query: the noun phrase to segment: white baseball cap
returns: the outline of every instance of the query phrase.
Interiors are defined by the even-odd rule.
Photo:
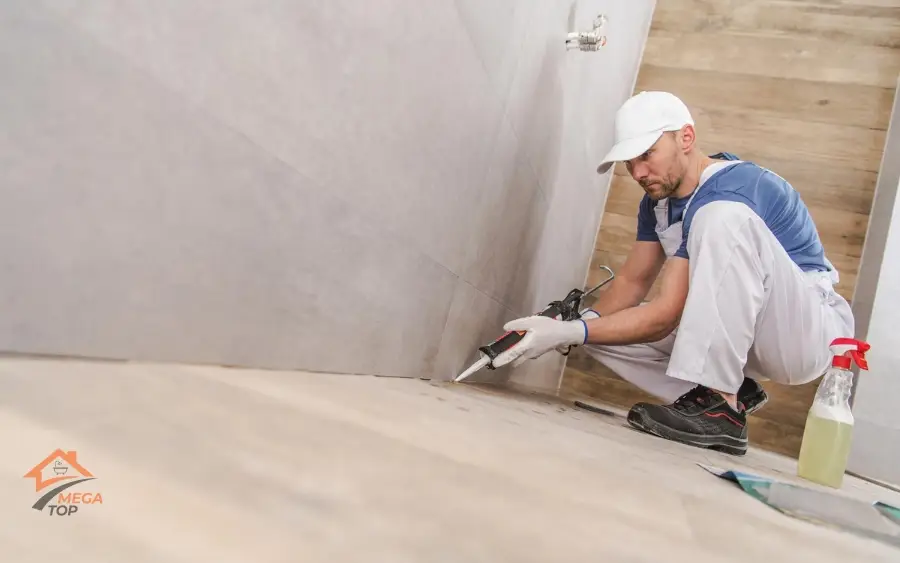
[[[630,160],[639,156],[648,150],[666,131],[677,131],[689,124],[693,126],[694,122],[689,110],[682,100],[668,92],[646,91],[637,94],[627,100],[616,113],[614,145],[604,158],[597,170],[602,175],[616,162]]]

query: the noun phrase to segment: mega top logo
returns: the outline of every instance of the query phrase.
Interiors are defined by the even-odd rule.
[[[76,514],[81,506],[85,505],[102,504],[103,500],[100,492],[92,491],[88,492],[68,490],[82,483],[96,479],[91,472],[78,462],[76,452],[57,449],[25,474],[25,478],[34,479],[35,485],[35,491],[42,494],[31,508],[42,512],[46,507],[50,515],[70,516]]]

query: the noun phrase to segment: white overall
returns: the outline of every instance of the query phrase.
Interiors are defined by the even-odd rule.
[[[761,218],[745,204],[727,201],[708,203],[695,214],[688,242],[690,290],[679,326],[670,335],[655,343],[618,346],[585,345],[586,352],[625,380],[665,401],[672,401],[698,384],[728,393],[736,393],[745,376],[792,385],[807,383],[823,374],[830,361],[829,343],[834,337],[854,336],[854,323],[849,304],[833,288],[838,272],[803,272],[792,260]],[[668,199],[663,199],[656,206],[656,231],[667,258],[672,258],[683,242],[681,221],[668,224]],[[696,195],[713,174],[740,161],[729,161],[708,167],[684,209],[684,216]]]

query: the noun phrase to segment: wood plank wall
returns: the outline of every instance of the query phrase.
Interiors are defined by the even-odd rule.
[[[709,154],[724,150],[770,168],[787,179],[801,194],[814,217],[829,258],[841,271],[840,293],[849,300],[852,295],[900,66],[900,0],[663,0],[658,3],[635,90],[668,90],[682,97],[694,113],[701,148]],[[620,268],[635,238],[637,205],[643,193],[620,164],[616,170],[599,232],[588,285],[603,278],[598,265]],[[765,384],[773,400],[751,419],[750,440],[755,445],[796,457],[806,415],[817,382],[799,388]],[[626,408],[648,398],[578,350],[569,359],[560,392],[566,396],[587,396]]]

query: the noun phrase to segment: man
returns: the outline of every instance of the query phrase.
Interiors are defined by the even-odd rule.
[[[838,276],[827,257],[806,206],[788,182],[767,169],[724,153],[712,158],[699,152],[694,122],[686,105],[669,92],[643,92],[629,99],[616,114],[615,143],[598,170],[601,174],[620,161],[646,192],[637,210],[637,240],[617,276],[584,319],[568,322],[535,316],[508,322],[506,330],[528,331],[520,343],[496,359],[495,365],[522,361],[573,345],[584,345],[587,352],[626,380],[669,403],[662,405],[639,403],[631,408],[627,420],[638,429],[675,441],[743,456],[747,448],[746,416],[768,400],[757,379],[769,379],[785,385],[800,385],[820,377],[830,362],[828,344],[836,337],[853,337],[855,327],[849,305],[833,288]],[[647,303],[642,303],[662,269],[659,295]]]

